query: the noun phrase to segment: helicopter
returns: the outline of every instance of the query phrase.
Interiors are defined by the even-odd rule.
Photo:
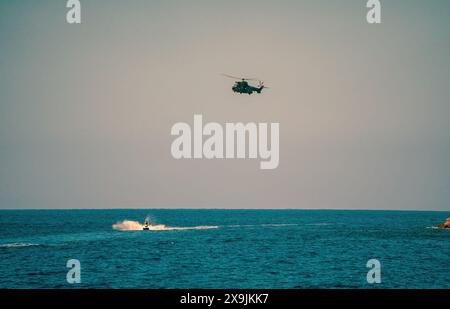
[[[257,79],[249,78],[245,78],[237,77],[225,74],[221,74],[229,78],[237,80],[233,86],[232,88],[233,92],[241,94],[246,94],[250,95],[254,93],[255,92],[259,94],[261,93],[263,89],[268,88],[270,88],[265,86],[263,81]],[[256,81],[258,82],[258,86],[253,86],[248,83],[248,81]]]

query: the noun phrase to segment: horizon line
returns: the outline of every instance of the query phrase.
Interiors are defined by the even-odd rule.
[[[39,210],[43,211],[54,210],[68,211],[73,210],[232,210],[257,210],[261,211],[268,210],[266,211],[281,210],[300,210],[323,211],[380,211],[403,212],[450,212],[450,210],[427,209],[359,209],[337,208],[336,209],[330,208],[16,208],[18,209],[10,208],[0,208],[0,211],[16,211]]]

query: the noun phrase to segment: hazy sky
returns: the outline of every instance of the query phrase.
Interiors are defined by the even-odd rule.
[[[67,25],[65,1],[0,0],[0,208],[305,208],[450,210],[450,1],[382,0],[382,25],[367,25],[365,0],[331,1],[326,0],[290,1],[212,1],[82,0],[82,25]],[[194,114],[202,114],[205,122],[280,122],[280,166],[274,170],[259,170],[259,160],[174,160],[170,154],[172,124],[180,121],[192,123]],[[231,92],[232,81],[219,73],[256,77],[264,80],[272,88],[259,95],[238,95]]]

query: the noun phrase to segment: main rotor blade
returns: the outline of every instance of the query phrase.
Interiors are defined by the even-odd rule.
[[[220,74],[222,75],[229,78],[236,79],[241,79],[241,78],[229,75],[225,74]]]
[[[254,81],[258,81],[257,79],[249,78],[247,78],[237,77],[225,74],[221,74],[224,76],[232,79],[241,80]]]

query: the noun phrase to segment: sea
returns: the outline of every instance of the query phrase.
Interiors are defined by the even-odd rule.
[[[171,288],[258,289],[423,289],[450,289],[450,231],[433,227],[450,218],[450,212],[401,211],[311,210],[264,210],[119,209],[115,210],[0,210],[0,288],[13,289],[65,289],[106,288],[167,289]],[[374,278],[374,266],[380,283],[367,279]],[[146,219],[149,223],[149,230],[141,230]],[[71,260],[77,260],[80,265],[72,264]],[[370,260],[380,262],[376,266]]]

